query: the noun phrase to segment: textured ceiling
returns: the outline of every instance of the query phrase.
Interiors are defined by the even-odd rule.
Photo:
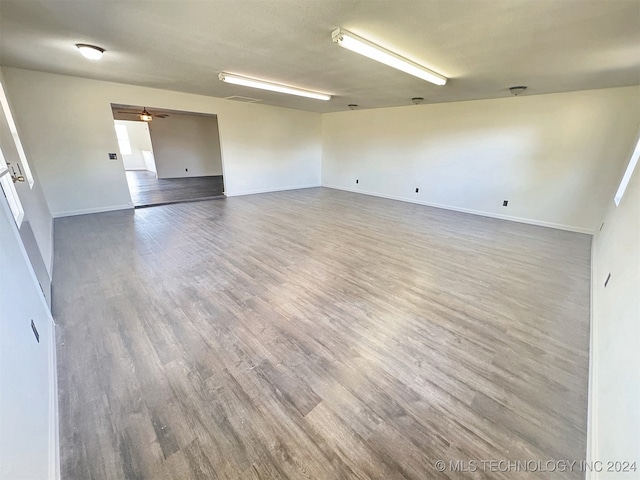
[[[406,105],[416,96],[433,103],[509,96],[508,86],[529,85],[526,95],[640,84],[640,0],[516,0],[368,1],[296,0],[170,1],[92,0],[70,1],[42,0],[0,0],[0,64],[22,68],[221,97],[236,95],[263,99],[262,103],[319,112],[346,110],[350,102],[366,108]],[[331,31],[338,26],[361,35],[450,78],[446,86],[438,87],[341,48],[331,42]],[[252,76],[334,94],[332,101],[325,102],[224,84],[216,76],[222,71]],[[75,50],[74,43],[92,43],[108,50],[100,62],[88,62]]]

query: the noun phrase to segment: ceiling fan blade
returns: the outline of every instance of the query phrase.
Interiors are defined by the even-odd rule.
[[[131,115],[138,116],[142,115],[144,112],[139,110],[133,111],[129,111],[117,110],[116,113],[121,114]],[[166,118],[170,115],[169,114],[163,113],[155,113],[151,111],[147,110],[146,109],[146,113],[150,115],[155,118]]]

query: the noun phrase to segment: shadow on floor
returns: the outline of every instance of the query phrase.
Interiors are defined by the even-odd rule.
[[[186,177],[182,178],[157,179],[154,173],[149,171],[126,171],[127,180],[133,203],[136,208],[175,203],[224,198],[224,191],[223,176]]]

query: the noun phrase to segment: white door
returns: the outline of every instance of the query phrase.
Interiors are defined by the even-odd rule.
[[[16,224],[3,189],[0,193],[0,480],[30,479],[34,480],[59,478],[57,416],[57,399],[54,332],[54,324],[21,240]]]

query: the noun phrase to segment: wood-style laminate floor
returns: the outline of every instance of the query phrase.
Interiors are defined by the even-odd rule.
[[[208,176],[179,178],[157,179],[155,173],[148,171],[137,171],[126,171],[127,180],[134,207],[143,207],[216,198],[222,197],[224,193],[223,176]]]
[[[582,472],[524,472],[542,461],[585,459],[588,355],[590,236],[464,214],[327,189],[317,188],[56,219],[55,224],[54,316],[59,323],[57,335],[62,479],[456,479],[460,478],[579,479]],[[481,461],[520,461],[520,471],[501,472],[509,467]],[[477,461],[474,473],[451,472],[451,460],[466,470]],[[444,473],[436,470],[436,460],[446,461]]]

